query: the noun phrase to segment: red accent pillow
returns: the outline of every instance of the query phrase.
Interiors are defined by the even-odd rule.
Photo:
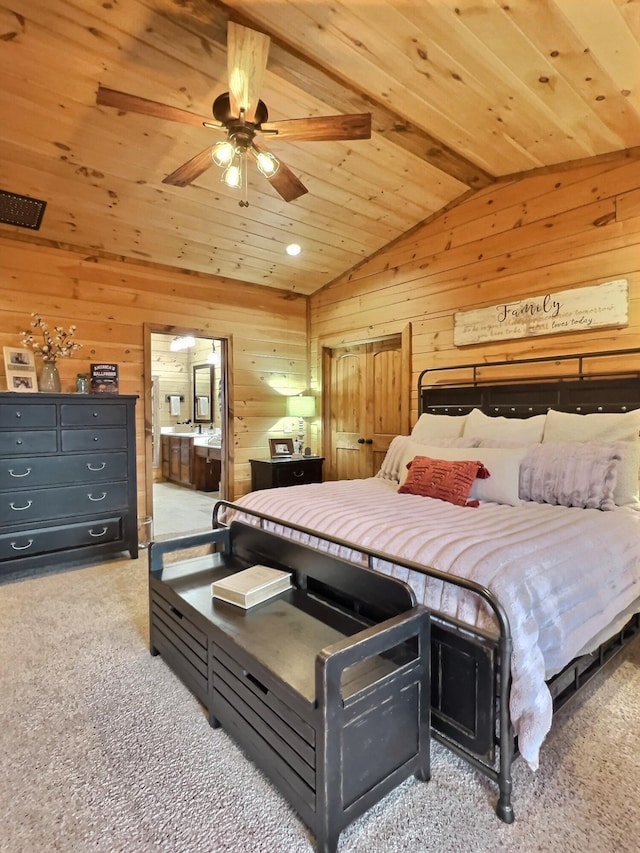
[[[489,472],[479,460],[454,461],[444,460],[421,456],[417,456],[407,465],[408,476],[397,492],[430,497],[450,502],[459,506],[479,506],[478,500],[467,501],[475,478],[484,479],[490,476]]]

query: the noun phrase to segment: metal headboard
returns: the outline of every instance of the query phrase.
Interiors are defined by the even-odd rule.
[[[586,414],[596,412],[623,412],[640,407],[640,348],[468,364],[422,370],[418,380],[419,413],[462,415],[477,407],[487,415],[522,418],[545,413],[550,409]],[[587,362],[598,363],[593,371],[587,371]],[[628,366],[630,362],[639,365],[632,370]],[[551,368],[547,373],[543,365]],[[616,367],[616,359],[622,365]]]

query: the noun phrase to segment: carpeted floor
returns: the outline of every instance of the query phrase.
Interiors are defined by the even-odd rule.
[[[158,657],[150,657],[147,646],[146,552],[138,561],[118,560],[85,568],[5,581],[0,588],[0,753],[1,793],[0,850],[10,853],[84,853],[89,850],[104,853],[306,853],[314,848],[308,832],[268,781],[247,761],[223,730],[209,728],[203,709]],[[640,850],[640,807],[638,795],[638,766],[640,759],[640,643],[635,643],[610,669],[607,677],[598,676],[570,711],[561,712],[543,749],[540,771],[534,774],[521,761],[515,765],[515,824],[506,827],[493,815],[494,787],[436,744],[433,748],[433,778],[427,785],[410,779],[342,833],[339,853],[439,853],[497,851],[603,853]]]
[[[153,534],[156,539],[185,535],[186,533],[211,529],[213,507],[220,496],[219,492],[211,492],[207,493],[194,490],[168,482],[154,483],[153,490]]]

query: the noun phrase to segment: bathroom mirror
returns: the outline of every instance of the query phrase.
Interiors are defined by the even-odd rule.
[[[213,423],[215,420],[212,404],[215,381],[215,367],[207,363],[193,366],[193,399],[194,403],[193,407],[194,411],[193,418],[194,423]]]

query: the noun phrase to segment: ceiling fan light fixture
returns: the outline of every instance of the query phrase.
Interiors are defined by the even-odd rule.
[[[272,177],[277,173],[280,167],[280,161],[272,154],[270,152],[258,150],[255,146],[252,146],[250,150],[254,157],[259,171],[267,178]]]
[[[242,171],[240,159],[237,156],[225,170],[222,176],[222,181],[229,187],[233,189],[239,189],[242,185]]]
[[[213,162],[220,168],[226,168],[233,160],[235,153],[235,146],[227,139],[215,143],[212,150],[211,154]]]

